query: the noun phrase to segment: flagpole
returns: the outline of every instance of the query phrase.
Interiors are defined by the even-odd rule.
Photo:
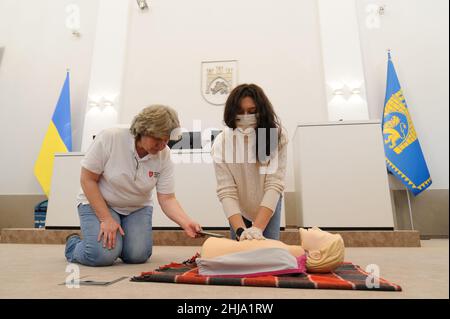
[[[408,188],[406,188],[407,197],[408,203],[409,212],[411,225],[412,230],[416,230],[414,228],[414,225],[412,213],[410,197]]]

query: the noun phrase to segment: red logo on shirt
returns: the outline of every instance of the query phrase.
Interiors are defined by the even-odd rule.
[[[157,179],[160,175],[160,173],[158,172],[149,171],[148,174],[151,179],[153,177]]]

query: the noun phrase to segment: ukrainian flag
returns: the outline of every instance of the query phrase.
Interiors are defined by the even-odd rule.
[[[53,166],[54,154],[72,151],[71,121],[70,104],[69,71],[67,73],[66,78],[50,123],[39,153],[34,169],[34,173],[46,195],[49,196]]]
[[[388,57],[387,85],[382,125],[385,155],[388,170],[399,179],[415,195],[417,195],[430,186],[432,182],[412,120],[408,110],[406,102],[389,52]]]

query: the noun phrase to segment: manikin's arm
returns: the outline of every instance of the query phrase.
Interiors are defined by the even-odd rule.
[[[280,248],[288,250],[293,256],[298,257],[305,253],[304,249],[300,246],[296,245],[287,245],[280,241],[268,239],[264,240],[255,240],[235,241],[230,239],[224,238],[219,238],[209,237],[204,243],[202,247],[201,254],[201,258],[212,258],[228,254],[257,249],[264,248]]]

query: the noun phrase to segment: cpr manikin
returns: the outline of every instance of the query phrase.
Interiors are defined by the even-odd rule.
[[[279,248],[287,250],[290,254],[297,258],[306,254],[306,268],[308,272],[324,273],[333,271],[336,268],[343,262],[345,249],[342,237],[338,234],[333,234],[323,231],[317,227],[309,229],[300,228],[300,235],[301,245],[288,245],[280,241],[268,239],[262,240],[252,240],[236,241],[224,238],[216,238],[210,237],[203,244],[201,252],[201,258],[208,259],[239,252],[250,251],[265,248]]]

